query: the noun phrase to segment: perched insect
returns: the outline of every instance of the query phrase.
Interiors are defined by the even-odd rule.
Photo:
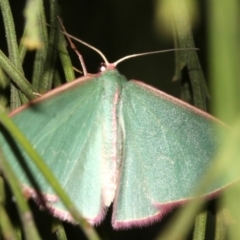
[[[204,112],[141,82],[133,80],[129,81],[114,68],[122,59],[110,65],[101,52],[105,63],[105,69],[100,73],[91,76],[87,75],[55,89],[11,113],[12,119],[29,140],[59,181],[82,215],[92,224],[99,224],[105,216],[108,207],[113,204],[112,224],[114,228],[124,228],[147,225],[162,218],[164,214],[174,207],[193,198],[194,190],[203,177],[211,162],[220,142],[216,133],[216,127],[225,128],[219,121]],[[54,215],[64,220],[73,221],[71,216],[62,203],[19,144],[13,138],[11,143],[3,132],[0,136],[0,143],[4,153],[18,177],[23,186],[23,190],[39,202],[35,187],[43,193],[45,204]],[[227,184],[224,179],[208,187],[202,195],[211,196]]]

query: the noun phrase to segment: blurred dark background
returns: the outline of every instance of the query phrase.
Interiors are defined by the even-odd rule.
[[[172,36],[166,35],[161,22],[156,23],[156,0],[147,1],[141,0],[136,1],[132,0],[121,0],[116,1],[106,0],[69,0],[67,1],[60,1],[60,11],[66,30],[72,35],[85,41],[99,49],[107,57],[108,61],[113,62],[124,56],[137,53],[174,48]],[[180,89],[179,86],[180,82],[172,82],[172,78],[174,73],[174,52],[169,52],[130,59],[122,63],[118,67],[119,71],[129,79],[135,79],[143,81],[152,85],[174,96],[179,96]],[[204,72],[206,72],[206,38],[205,27],[206,23],[204,5],[204,1],[198,1],[199,11],[200,18],[193,28],[194,39],[197,48],[201,49],[198,52]],[[98,54],[80,44],[76,43],[78,49],[83,56],[87,68],[90,73],[97,73],[102,60]],[[11,5],[14,17],[18,36],[20,41],[24,24],[23,10],[25,5],[25,1],[20,1],[10,0]],[[26,70],[30,72],[27,76],[30,80],[31,76],[32,57],[28,57],[24,65]],[[70,50],[75,67],[81,69],[78,59],[75,53]],[[0,43],[0,47],[6,51],[6,44],[2,35]],[[45,0],[45,8],[48,15],[49,12],[49,2]]]
[[[157,29],[155,19],[156,1],[152,0],[114,0],[70,0],[66,1],[60,1],[61,16],[63,20],[66,30],[72,35],[85,41],[102,51],[109,61],[113,62],[122,57],[130,54],[158,50],[162,50],[174,48],[172,37],[165,34],[165,31],[161,31],[161,23],[160,21]],[[180,94],[180,86],[181,82],[172,82],[172,78],[174,73],[174,52],[160,54],[130,59],[122,63],[118,67],[119,71],[129,79],[137,79],[152,85],[167,93],[178,97]],[[110,224],[111,220],[111,209],[106,219],[98,229],[104,239],[152,239],[164,227],[166,222],[171,216],[171,214],[161,222],[141,229],[136,229],[121,231],[113,231]],[[200,49],[198,52],[204,72],[206,73],[206,24],[204,1],[198,0],[199,8],[199,20],[193,31],[196,47]],[[96,73],[102,61],[98,54],[80,44],[76,44],[84,59],[89,73]],[[17,34],[20,41],[24,25],[23,10],[25,5],[25,1],[10,0],[16,26]],[[81,234],[79,229],[66,223],[66,228],[69,235],[69,239],[80,239]],[[26,75],[30,78],[33,56],[33,52],[27,59],[24,66],[27,71]],[[1,20],[1,34],[0,47],[7,55],[3,26]],[[37,218],[49,218],[48,215],[38,211],[36,206],[32,204],[35,210]],[[75,67],[81,69],[78,59],[72,50],[72,58]],[[45,224],[47,220],[39,220],[37,224],[46,230]],[[45,1],[46,12],[49,13],[49,2]],[[210,234],[208,239],[214,239]],[[187,78],[187,73],[182,77]],[[45,236],[43,239],[51,239]]]

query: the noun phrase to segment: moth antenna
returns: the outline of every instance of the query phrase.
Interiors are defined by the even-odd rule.
[[[192,50],[200,50],[197,48],[179,48],[164,50],[147,52],[134,54],[129,55],[122,58],[121,58],[113,63],[109,63],[107,59],[103,53],[98,49],[91,45],[79,39],[68,33],[63,25],[62,21],[58,16],[58,19],[63,30],[63,34],[67,37],[70,44],[70,45],[77,54],[81,63],[83,70],[84,75],[87,75],[87,72],[85,64],[81,54],[80,54],[75,46],[71,40],[72,39],[88,47],[96,52],[101,56],[104,61],[106,68],[115,68],[119,63],[131,58],[142,56],[146,56],[147,55],[163,53],[175,51]],[[103,71],[106,69],[102,70]]]
[[[158,51],[154,51],[142,53],[132,54],[124,57],[120,59],[113,63],[114,66],[117,66],[119,63],[131,58],[142,56],[154,54],[169,52],[183,50],[200,50],[197,48],[176,48],[174,49],[162,50]]]
[[[66,35],[78,42],[79,42],[84,45],[90,48],[96,52],[101,56],[104,61],[105,64],[108,65],[109,65],[109,62],[108,61],[102,52],[96,48],[89,44],[71,35],[67,33]]]
[[[73,65],[73,70],[81,74],[83,74],[83,72],[75,67]]]
[[[80,63],[81,61],[81,65],[83,63],[85,69],[86,69],[85,64],[84,65],[82,57],[81,55],[77,50],[77,49],[70,39],[72,39],[88,47],[96,52],[101,56],[103,60],[106,65],[106,66],[110,65],[107,59],[101,51],[91,45],[87,43],[82,40],[81,40],[66,32],[65,28],[64,27],[60,18],[58,17],[60,23],[64,31],[62,31],[64,34],[68,39],[71,45],[76,52],[79,57],[81,56]],[[84,73],[84,68],[83,71]]]
[[[74,50],[78,57],[82,67],[84,76],[88,75],[87,74],[87,71],[85,63],[82,56],[79,52],[74,44],[71,40],[71,39],[68,35],[62,21],[60,17],[57,17],[62,29],[64,30],[62,31],[64,35],[66,35],[67,38],[70,44],[70,47]]]

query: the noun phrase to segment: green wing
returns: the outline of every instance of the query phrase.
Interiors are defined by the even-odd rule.
[[[193,197],[193,191],[200,182],[204,175],[212,159],[219,141],[216,134],[213,118],[206,114],[168,95],[140,82],[134,81],[130,81],[123,87],[122,102],[122,115],[120,121],[123,127],[124,143],[123,149],[124,149],[121,173],[117,195],[114,205],[113,222],[114,228],[130,227],[134,225],[147,225],[160,218],[175,205],[177,205]],[[224,183],[215,186],[210,186],[206,194],[217,191]]]
[[[102,96],[103,87],[98,78],[84,78],[79,80],[51,92],[42,97],[29,106],[24,108],[13,116],[13,120],[31,142],[45,161],[70,197],[75,203],[83,216],[93,223],[99,222],[104,215],[104,211],[101,200],[101,160],[103,152],[102,127],[102,109],[103,105]],[[71,218],[60,201],[56,198],[55,194],[32,163],[30,159],[24,154],[20,157],[22,150],[16,154],[6,141],[1,134],[0,139],[1,145],[6,156],[15,171],[18,175],[19,180],[25,187],[25,191],[36,197],[33,187],[34,183],[27,178],[25,165],[24,169],[19,162],[25,161],[32,173],[32,175],[41,191],[49,202],[48,204],[54,215],[58,216],[62,219],[71,220]]]

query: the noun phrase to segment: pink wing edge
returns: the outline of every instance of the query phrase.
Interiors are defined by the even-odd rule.
[[[45,210],[51,214],[55,217],[63,221],[69,222],[69,223],[73,224],[77,224],[77,223],[74,219],[69,212],[60,209],[53,206],[51,204],[59,201],[59,197],[53,194],[38,193],[32,188],[28,186],[24,185],[22,187],[24,195],[27,199],[30,198],[34,200],[41,210]],[[107,208],[102,204],[101,203],[100,209],[98,213],[95,217],[91,218],[85,218],[90,224],[96,226],[100,224],[103,220],[104,219],[107,212]]]
[[[192,112],[205,118],[212,120],[221,124],[229,128],[226,124],[210,114],[189,104],[186,102],[170,95],[160,90],[153,87],[138,80],[130,80],[130,82],[134,82],[137,85],[149,91],[155,95],[156,96],[167,100],[181,107],[191,111]]]
[[[75,87],[85,83],[92,80],[92,78],[97,77],[100,75],[98,74],[94,75],[89,75],[78,78],[77,79],[70,82],[64,84],[60,86],[55,88],[35,99],[30,101],[27,103],[10,112],[9,116],[11,117],[17,114],[25,109],[42,101],[44,101],[52,97],[68,90]]]
[[[189,201],[194,201],[194,199],[210,200],[215,198],[219,196],[223,189],[218,189],[218,190],[200,197],[185,199],[177,201],[165,203],[153,203],[153,205],[156,209],[157,210],[156,214],[149,216],[144,217],[146,218],[138,219],[131,219],[123,221],[117,221],[115,217],[115,203],[114,205],[112,219],[112,224],[113,228],[117,230],[120,229],[129,229],[133,227],[146,227],[155,223],[159,222],[168,214],[173,210],[178,207],[180,207],[185,204],[191,202]]]

